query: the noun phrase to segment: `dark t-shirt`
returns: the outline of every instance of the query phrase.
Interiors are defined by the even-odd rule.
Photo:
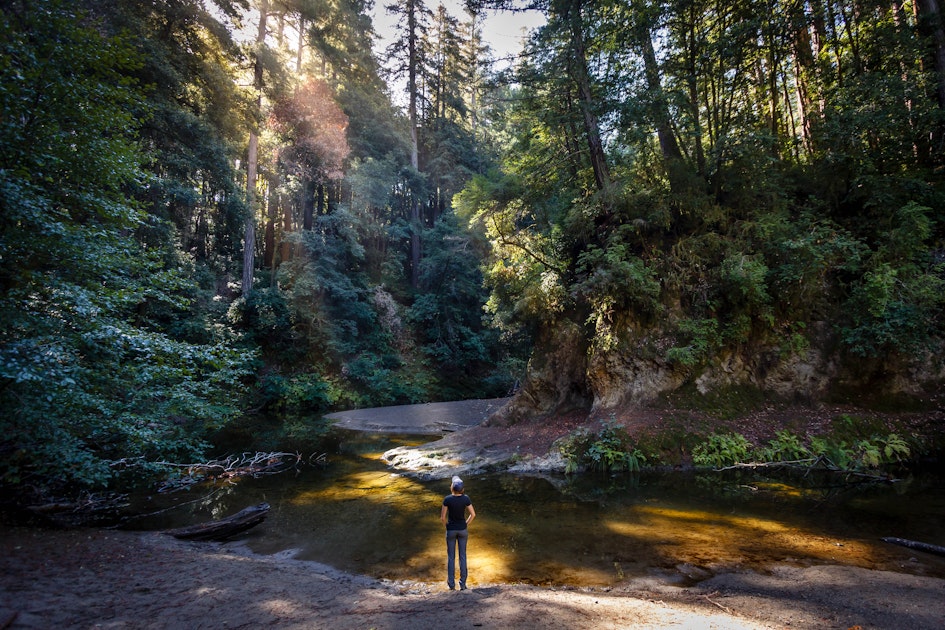
[[[465,517],[465,508],[472,504],[471,499],[466,495],[451,495],[444,498],[443,505],[448,508],[448,515],[447,530],[463,530],[467,528]]]

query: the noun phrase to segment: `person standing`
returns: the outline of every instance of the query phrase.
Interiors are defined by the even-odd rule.
[[[455,552],[458,545],[460,569],[460,590],[465,590],[467,578],[467,557],[468,525],[475,519],[476,514],[470,498],[465,494],[463,481],[458,476],[454,476],[451,481],[451,494],[444,498],[441,511],[441,521],[446,528],[447,556],[447,584],[451,591],[455,589]]]

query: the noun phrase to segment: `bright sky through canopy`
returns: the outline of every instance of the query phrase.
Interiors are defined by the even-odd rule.
[[[545,16],[539,11],[516,12],[506,11],[485,11],[482,15],[482,34],[484,41],[492,50],[499,69],[506,67],[512,63],[508,60],[521,52],[525,38],[529,32],[545,23]],[[383,51],[390,42],[395,24],[395,17],[390,15],[385,8],[386,2],[379,2],[374,5],[372,17],[376,31],[380,38],[376,45],[377,52],[384,58]],[[445,6],[449,14],[463,22],[467,21],[469,16],[465,11],[462,0],[444,0],[440,2],[428,2],[426,7],[435,12],[440,3]]]

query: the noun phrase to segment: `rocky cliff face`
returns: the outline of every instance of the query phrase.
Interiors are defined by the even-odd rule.
[[[588,365],[588,343],[584,330],[573,322],[565,320],[543,330],[536,341],[536,346],[527,366],[527,372],[520,391],[500,415],[502,420],[513,422],[519,419],[577,408],[585,408],[593,404],[595,395],[590,391],[587,377]]]
[[[566,322],[546,331],[536,348],[522,390],[505,412],[505,419],[554,413],[580,406],[599,412],[620,407],[645,404],[681,388],[692,386],[703,395],[736,387],[749,387],[773,398],[791,401],[818,402],[844,395],[864,399],[895,395],[918,396],[941,389],[945,381],[944,353],[929,353],[923,356],[894,356],[871,360],[844,355],[837,347],[826,322],[809,327],[806,347],[789,352],[777,345],[760,343],[736,348],[722,348],[696,367],[688,367],[667,359],[665,349],[673,346],[674,340],[653,331],[628,326],[619,333],[619,342],[606,348],[585,338],[586,333],[574,323]]]

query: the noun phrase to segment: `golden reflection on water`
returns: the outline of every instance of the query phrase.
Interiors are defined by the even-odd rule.
[[[608,530],[616,535],[637,540],[649,540],[654,547],[662,549],[665,555],[682,562],[714,567],[738,565],[756,567],[775,560],[815,561],[838,561],[865,566],[872,563],[875,547],[862,541],[836,539],[806,528],[801,523],[751,515],[721,514],[715,511],[697,510],[643,505],[634,510],[637,517],[633,522],[610,520],[604,523]]]
[[[653,497],[608,502],[580,501],[563,495],[542,480],[501,477],[466,479],[478,515],[469,532],[469,569],[471,585],[514,582],[592,586],[608,585],[655,571],[699,578],[721,569],[748,568],[763,570],[775,562],[806,564],[828,562],[873,567],[891,563],[897,555],[876,539],[841,537],[823,531],[824,520],[812,517],[798,501],[803,493],[787,491],[775,509],[758,509],[748,504],[679,503],[677,499]],[[298,557],[327,563],[342,569],[394,580],[445,582],[445,536],[438,515],[448,481],[422,482],[375,467],[297,485],[275,502],[265,537],[250,544],[258,552],[269,553],[290,547],[300,549]]]
[[[941,532],[945,502],[940,489],[926,494],[920,506],[913,498],[883,491],[834,502],[831,496],[779,482],[760,482],[733,498],[714,477],[706,487],[698,479],[674,477],[604,480],[613,487],[601,489],[597,479],[576,488],[568,481],[506,475],[466,477],[467,489],[478,513],[469,537],[469,569],[471,585],[519,582],[597,586],[651,574],[697,579],[723,568],[765,569],[775,562],[809,564],[826,562],[945,575],[945,562],[923,557],[911,564],[910,553],[878,541],[884,535],[934,537]],[[297,558],[325,563],[343,570],[389,579],[441,583],[445,581],[445,535],[439,519],[441,501],[448,491],[449,480],[421,481],[394,473],[378,460],[391,443],[380,440],[359,450],[333,456],[327,469],[306,471],[294,478],[282,475],[242,482],[213,510],[228,513],[263,500],[273,506],[265,523],[249,533],[246,543],[260,554],[295,549]],[[189,523],[205,520],[191,512]],[[916,520],[933,524],[916,529]],[[161,523],[162,528],[186,523]],[[915,516],[920,507],[925,517]]]

